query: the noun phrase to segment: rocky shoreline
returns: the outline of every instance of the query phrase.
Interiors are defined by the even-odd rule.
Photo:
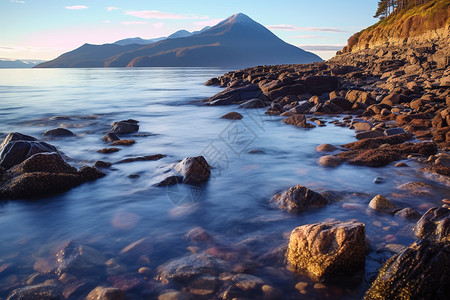
[[[380,191],[362,211],[387,217],[386,224],[379,224],[383,228],[399,219],[408,224],[407,228],[417,240],[407,247],[391,244],[392,255],[382,266],[375,278],[363,278],[369,250],[374,248],[366,234],[366,220],[333,220],[299,226],[286,235],[286,243],[275,246],[273,250],[260,256],[248,249],[253,240],[229,244],[199,227],[190,230],[184,237],[189,245],[187,254],[162,263],[155,268],[150,254],[158,247],[151,237],[144,237],[124,246],[120,251],[104,253],[87,243],[69,241],[47,254],[40,254],[33,258],[33,273],[20,279],[11,274],[1,291],[9,299],[89,299],[116,300],[146,296],[161,299],[281,299],[287,288],[289,296],[324,298],[345,297],[348,285],[359,286],[364,280],[369,287],[365,294],[365,299],[411,298],[445,299],[450,292],[448,283],[450,271],[450,199],[442,199],[442,206],[429,208],[424,214],[386,197],[380,184]],[[449,61],[439,55],[442,45],[423,45],[414,49],[392,48],[367,49],[356,53],[339,55],[327,62],[305,65],[262,66],[231,72],[208,81],[206,85],[221,85],[225,90],[204,101],[208,106],[228,105],[242,109],[265,108],[267,115],[281,115],[286,126],[295,126],[303,130],[314,130],[318,126],[339,126],[355,130],[355,142],[339,145],[322,144],[315,150],[324,154],[317,163],[327,168],[334,168],[344,164],[381,168],[390,165],[408,167],[407,161],[417,161],[426,166],[417,171],[429,173],[448,186],[450,171],[450,81]],[[156,154],[124,158],[115,162],[98,161],[91,167],[85,166],[78,170],[69,164],[66,156],[49,143],[18,133],[10,133],[1,144],[0,199],[36,198],[63,192],[114,171],[114,164],[163,159],[166,155]],[[332,195],[315,191],[308,187],[298,184],[273,195],[267,202],[295,216],[323,209],[335,201]],[[199,186],[208,181],[214,170],[202,155],[175,162],[158,183],[158,187],[179,184]],[[112,123],[103,140],[109,147],[98,150],[104,154],[116,152],[135,143],[131,136],[139,131],[139,121],[130,119]],[[62,128],[54,128],[43,133],[47,137],[70,138],[74,133]],[[292,286],[277,286],[297,274],[304,276]],[[239,112],[230,112],[222,117],[234,122],[243,118]],[[419,191],[423,187],[419,181],[403,187]],[[10,266],[0,265],[0,274],[8,274]],[[376,178],[375,183],[383,182],[384,178]]]

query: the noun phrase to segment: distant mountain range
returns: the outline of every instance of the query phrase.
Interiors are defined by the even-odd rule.
[[[226,67],[239,68],[260,65],[283,64],[296,64],[317,62],[323,60],[316,55],[284,42],[265,27],[243,14],[239,13],[228,18],[213,27],[204,29],[198,32],[179,31],[166,38],[147,40],[139,38],[123,39],[112,44],[96,45],[86,44],[72,51],[65,53],[53,60],[39,64],[37,68],[115,67]]]
[[[40,63],[45,62],[41,60],[14,60],[0,59],[0,69],[3,68],[31,68],[35,66]]]

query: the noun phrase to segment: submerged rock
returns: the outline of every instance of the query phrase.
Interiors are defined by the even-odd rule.
[[[365,241],[365,224],[358,222],[332,222],[330,223],[319,223],[301,226],[294,229],[291,234],[289,244],[287,256],[288,262],[298,269],[305,270],[317,277],[323,279],[333,279],[340,276],[350,275],[363,269],[365,265],[366,248]]]
[[[91,291],[86,298],[86,300],[125,300],[126,296],[124,291],[117,288],[109,287],[98,286],[98,287]]]
[[[344,162],[339,157],[332,155],[327,155],[319,158],[318,163],[323,166],[330,167],[336,167],[342,164]]]
[[[387,261],[380,270],[376,279],[365,295],[365,300],[380,299],[447,299],[450,294],[450,255],[450,241],[434,243],[427,240],[419,240],[408,247],[400,253],[394,256]]]
[[[316,192],[305,187],[300,185],[297,185],[292,187],[281,193],[274,195],[270,201],[275,203],[279,208],[287,210],[294,213],[298,213],[302,212],[307,209],[321,207],[327,205],[327,200],[323,196]]]
[[[17,289],[11,292],[7,299],[8,300],[44,300],[42,299],[49,300],[63,300],[64,298],[61,290],[58,286],[54,285],[38,284],[40,285],[35,285]]]
[[[369,206],[369,207],[378,212],[389,212],[395,209],[395,205],[389,200],[385,197],[381,195],[377,195],[370,201]]]
[[[107,133],[106,133],[102,139],[102,141],[106,142],[107,143],[118,141],[121,139],[114,133],[110,132],[109,132]]]
[[[188,157],[184,159],[180,162],[174,167],[177,172],[184,176],[184,182],[190,184],[198,184],[206,182],[210,176],[210,167],[206,160],[203,156],[198,156],[196,157]]]

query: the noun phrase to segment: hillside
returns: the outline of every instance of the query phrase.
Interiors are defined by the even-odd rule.
[[[441,40],[449,37],[450,33],[450,1],[446,0],[433,0],[422,5],[416,6],[411,5],[407,8],[393,13],[388,17],[372,26],[365,29],[355,34],[348,40],[348,44],[343,50],[344,53],[357,51],[373,47],[391,45],[400,46],[406,43],[411,44],[428,42],[434,40]]]
[[[236,68],[260,65],[287,64],[297,64],[318,62],[323,60],[316,55],[289,44],[283,41],[262,25],[243,14],[235,14],[211,28],[190,34],[185,32],[177,37],[171,37],[148,45],[130,44],[121,46],[116,44],[96,45],[90,45],[86,44],[51,61],[38,65],[37,67],[163,67],[223,67]]]

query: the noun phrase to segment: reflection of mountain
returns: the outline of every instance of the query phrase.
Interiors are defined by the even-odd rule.
[[[308,63],[322,61],[318,56],[286,43],[280,39],[267,29],[244,14],[236,14],[221,22],[215,26],[197,33],[190,33],[186,31],[176,32],[182,37],[175,37],[171,36],[163,40],[146,45],[138,44],[126,44],[122,46],[116,44],[96,45],[86,44],[51,61],[38,65],[37,67],[151,67],[193,67],[197,66],[206,67],[241,67],[268,64]]]
[[[31,68],[40,63],[43,61],[29,60],[1,60],[0,58],[0,68]]]

